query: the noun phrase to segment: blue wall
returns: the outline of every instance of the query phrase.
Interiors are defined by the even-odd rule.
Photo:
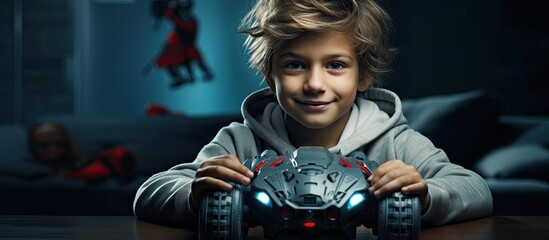
[[[141,73],[142,68],[162,49],[172,25],[165,19],[157,32],[153,31],[154,20],[149,11],[149,0],[136,0],[117,4],[112,2],[92,1],[83,5],[82,42],[82,71],[77,97],[76,113],[80,115],[97,115],[132,116],[143,115],[144,106],[148,103],[160,103],[171,109],[191,116],[239,113],[241,102],[249,93],[263,87],[260,76],[247,66],[248,57],[243,48],[245,37],[237,32],[238,24],[250,5],[250,1],[195,0],[193,10],[199,25],[197,46],[214,76],[212,81],[204,81],[197,66],[194,72],[196,77],[195,82],[175,89],[170,88],[170,79],[167,72],[155,68],[147,76]]]
[[[394,47],[398,49],[391,73],[385,76],[383,87],[393,90],[403,98],[410,98],[480,89],[496,93],[504,100],[506,114],[548,115],[549,98],[545,97],[549,88],[548,75],[549,35],[543,22],[548,15],[543,12],[548,3],[524,4],[507,1],[488,0],[482,2],[471,0],[448,3],[430,0],[407,2],[381,1],[393,18],[394,31],[391,36]],[[166,20],[158,32],[152,30],[154,20],[149,11],[149,0],[84,0],[72,2],[82,5],[81,20],[76,51],[81,53],[75,59],[76,88],[75,93],[75,112],[79,115],[143,115],[143,108],[148,103],[158,103],[189,115],[209,115],[238,113],[242,99],[251,92],[263,87],[260,76],[247,66],[247,57],[242,46],[245,37],[237,32],[237,26],[251,4],[252,0],[194,0],[194,12],[200,24],[198,46],[215,77],[210,83],[197,78],[196,83],[173,90],[169,86],[169,77],[165,72],[154,70],[147,76],[141,75],[141,70],[161,49],[171,28]]]

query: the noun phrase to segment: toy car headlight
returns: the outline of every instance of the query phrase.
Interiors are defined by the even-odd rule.
[[[350,198],[350,199],[347,205],[347,208],[350,209],[356,206],[361,203],[366,199],[364,194],[362,193],[354,193]]]
[[[272,203],[270,198],[267,193],[263,192],[257,192],[259,193],[255,194],[255,198],[264,205],[270,207],[272,207]]]

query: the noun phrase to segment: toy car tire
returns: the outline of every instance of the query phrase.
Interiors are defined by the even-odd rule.
[[[405,239],[414,240],[419,239],[420,225],[420,216],[421,206],[419,197],[415,196],[405,195],[400,192],[394,192],[392,195],[380,200],[378,212],[377,233],[379,240]]]
[[[237,240],[244,239],[247,234],[247,228],[244,222],[243,193],[241,186],[234,184],[232,192],[226,192],[216,191],[208,194],[202,199],[201,208],[199,212],[200,217],[199,224],[199,239],[209,239],[224,240],[235,239]]]

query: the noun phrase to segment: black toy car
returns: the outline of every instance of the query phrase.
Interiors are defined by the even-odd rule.
[[[410,196],[397,192],[383,199],[374,198],[368,191],[370,185],[367,179],[379,165],[375,162],[368,160],[363,152],[354,152],[347,157],[332,153],[321,147],[301,147],[294,152],[281,156],[272,150],[266,150],[259,156],[247,161],[243,164],[254,172],[255,176],[250,185],[246,186],[235,184],[231,192],[212,192],[203,199],[200,210],[199,239],[244,239],[249,227],[262,226],[265,238],[278,238],[282,239],[295,238],[332,239],[340,238],[347,239],[356,237],[356,228],[362,224],[367,227],[380,239],[418,239],[420,228],[420,201],[418,196]]]

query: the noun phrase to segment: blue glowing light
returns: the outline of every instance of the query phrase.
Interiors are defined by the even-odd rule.
[[[365,195],[362,193],[356,193],[352,195],[348,203],[347,208],[350,209],[354,207],[359,204],[365,200]]]
[[[272,205],[271,201],[267,193],[263,192],[258,192],[255,196],[257,200],[266,206],[267,206],[271,207]]]

